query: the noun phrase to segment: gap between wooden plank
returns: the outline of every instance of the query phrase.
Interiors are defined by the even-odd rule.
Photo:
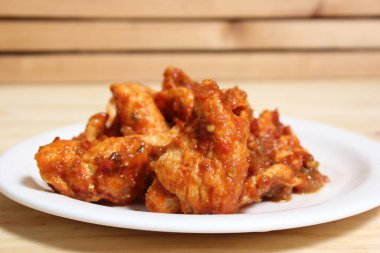
[[[325,48],[317,49],[319,48],[311,49],[295,48],[279,49],[273,48],[275,49],[206,49],[184,50],[137,50],[75,50],[53,51],[0,51],[0,56],[45,56],[74,55],[121,55],[125,54],[130,55],[160,55],[164,54],[169,55],[184,54],[205,54],[203,55],[212,54],[222,54],[251,53],[259,54],[274,53],[280,54],[295,53],[342,53],[349,52],[347,53],[364,52],[380,52],[380,44],[379,47],[367,48]]]
[[[116,17],[131,18],[240,18],[263,17],[308,17],[331,16],[369,16],[380,15],[380,2],[376,0],[277,0],[236,0],[232,1],[226,0],[191,0],[193,1],[183,0],[170,1],[164,0],[141,0],[137,1],[131,0],[112,0],[104,1],[94,0],[90,1],[84,0],[67,1],[55,0],[0,0],[0,16],[13,17],[84,17],[86,18],[91,17],[112,18]]]

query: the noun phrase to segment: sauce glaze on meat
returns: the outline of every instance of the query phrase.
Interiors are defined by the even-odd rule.
[[[170,67],[165,70],[162,90],[157,92],[145,86],[134,83],[121,83],[111,85],[112,97],[107,107],[107,112],[93,115],[89,120],[84,132],[70,140],[62,140],[58,137],[51,143],[41,147],[35,156],[42,179],[55,191],[61,194],[84,201],[123,205],[143,200],[151,212],[197,214],[219,214],[236,213],[244,206],[265,200],[280,201],[290,200],[292,193],[310,193],[319,190],[329,179],[318,171],[319,164],[314,158],[302,145],[290,127],[281,123],[278,111],[265,111],[255,117],[253,111],[248,102],[246,93],[237,87],[222,90],[214,80],[194,81],[178,68]]]

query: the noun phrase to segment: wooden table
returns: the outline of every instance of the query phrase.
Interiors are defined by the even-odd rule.
[[[0,252],[160,252],[223,252],[227,251],[246,252],[380,252],[380,208],[343,220],[310,227],[264,233],[231,234],[219,235],[177,234],[149,232],[115,228],[88,224],[57,217],[36,211],[16,203],[0,194]],[[307,80],[232,82],[223,82],[227,85],[240,83],[243,88],[250,84],[252,88],[250,94],[255,110],[259,111],[265,108],[280,108],[282,114],[294,117],[322,122],[365,135],[373,139],[380,140],[380,80]],[[109,95],[107,86],[99,84],[65,84],[26,84],[22,85],[6,84],[0,85],[0,152],[29,136],[57,127],[86,120],[91,113],[103,110]]]

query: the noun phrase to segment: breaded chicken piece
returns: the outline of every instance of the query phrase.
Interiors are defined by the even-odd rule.
[[[159,91],[161,92],[156,93],[154,101],[164,116],[167,121],[173,124],[175,124],[180,121],[185,122],[190,116],[193,110],[194,102],[194,96],[193,91],[187,88],[183,87],[178,87],[171,89],[165,90]]]
[[[194,112],[193,116],[186,124],[180,133],[167,147],[164,153],[151,165],[157,176],[158,180],[167,191],[178,198],[183,213],[206,214],[213,214],[234,213],[238,211],[240,198],[249,165],[247,159],[248,154],[247,143],[249,128],[250,109],[247,103],[243,106],[236,107],[235,101],[241,101],[242,99],[234,99],[235,94],[243,95],[246,99],[245,92],[235,93],[221,91],[215,82],[211,80],[205,80],[195,91]],[[161,194],[157,205],[162,202]],[[153,199],[148,200],[152,202],[157,202]]]
[[[163,73],[164,78],[162,86],[162,90],[166,90],[175,88],[182,87],[192,90],[195,90],[198,86],[199,84],[187,76],[181,69],[174,67],[169,67],[165,69],[164,74]]]
[[[181,124],[181,122],[185,122],[190,116],[193,110],[194,100],[194,95],[193,91],[200,84],[190,79],[181,69],[170,67],[165,70],[164,74],[164,78],[162,86],[162,91],[157,92],[154,99],[155,103],[162,113],[167,121],[172,124]]]
[[[84,133],[84,138],[90,141],[93,141],[100,138],[102,136],[106,134],[108,130],[107,131],[106,123],[108,119],[108,115],[105,113],[97,113],[90,118],[86,126]]]
[[[252,203],[253,202],[261,202],[264,197],[275,200],[286,200],[289,198],[292,191],[292,188],[296,183],[294,172],[289,166],[282,164],[275,164],[260,172],[260,173],[256,175],[249,175],[244,183],[244,188],[242,196],[240,202],[240,206],[242,207]]]
[[[181,206],[179,200],[176,195],[172,194],[165,189],[157,179],[155,179],[152,184],[149,188],[146,194],[146,196],[145,203],[147,207],[151,212],[168,213],[182,213],[181,208]]]
[[[108,119],[108,114],[106,113],[97,113],[92,116],[89,119],[86,125],[84,132],[73,138],[73,140],[84,140],[93,141],[102,137],[108,134],[109,130],[106,126],[106,123]]]
[[[126,84],[115,84],[111,85],[111,91],[112,91],[116,107],[117,114],[115,120],[117,120],[120,125],[120,131],[125,136],[133,134],[154,134],[164,132],[168,130],[165,120],[159,109],[157,107],[153,99],[153,91],[145,86],[133,83],[128,83]]]
[[[131,202],[137,197],[142,195],[146,189],[146,184],[147,176],[146,165],[150,151],[150,146],[145,144],[140,138],[132,137],[110,137],[101,141],[75,140],[61,140],[57,138],[51,143],[40,148],[35,157],[41,176],[45,182],[57,192],[67,196],[89,202],[95,202],[103,200],[116,204],[126,204]]]
[[[151,172],[147,169],[152,146],[163,146],[168,144],[179,131],[176,127],[169,130],[162,115],[154,103],[151,89],[135,84],[116,84],[111,86],[114,97],[110,102],[108,108],[109,113],[113,111],[111,107],[115,106],[116,115],[111,115],[114,119],[111,125],[107,127],[108,113],[99,113],[92,116],[89,120],[83,133],[72,140],[56,140],[52,143],[42,147],[35,157],[42,177],[50,186],[58,192],[67,196],[91,202],[103,200],[117,204],[125,204],[143,196],[148,186]],[[141,149],[137,155],[135,153],[139,148]],[[128,135],[124,139],[121,135]]]
[[[139,137],[146,143],[152,146],[161,147],[168,145],[172,140],[172,139],[178,135],[180,128],[176,126],[175,126],[164,132],[154,134],[136,135],[130,135],[132,136]]]
[[[104,200],[117,204],[125,204],[143,196],[151,180],[149,175],[151,171],[147,169],[152,146],[165,146],[179,133],[178,127],[168,129],[162,115],[154,103],[151,89],[135,84],[116,84],[111,87],[114,96],[109,107],[115,105],[116,115],[112,116],[114,120],[108,128],[107,123],[109,117],[107,113],[99,113],[92,116],[89,120],[83,133],[72,140],[56,140],[52,143],[41,148],[36,155],[36,159],[42,178],[56,191],[68,196],[86,201],[93,202]],[[138,155],[133,154],[138,148],[142,149]],[[128,136],[123,138],[123,134]]]
[[[254,202],[260,202],[263,198],[275,200],[289,200],[292,192],[302,193],[313,192],[321,188],[328,179],[318,171],[319,162],[315,161],[312,155],[300,144],[299,140],[293,133],[290,127],[282,124],[279,119],[279,115],[277,111],[263,111],[258,118],[251,121],[251,134],[249,138],[248,145],[250,152],[250,161],[249,176],[245,182],[244,193],[241,202],[241,206]]]
[[[163,117],[153,100],[153,91],[146,87],[138,84],[130,83],[125,84],[115,84],[111,86],[111,90],[113,93],[113,97],[109,102],[107,106],[107,113],[97,113],[90,118],[83,133],[76,137],[77,140],[84,139],[92,141],[104,137],[114,137],[126,135],[139,134],[143,135],[146,134],[150,136],[157,134],[161,136],[169,130]],[[160,136],[158,136],[153,137],[155,143]]]

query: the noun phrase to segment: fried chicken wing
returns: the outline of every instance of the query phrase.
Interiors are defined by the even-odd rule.
[[[126,204],[137,198],[142,197],[151,180],[151,172],[147,169],[151,147],[168,145],[174,136],[178,135],[178,128],[167,129],[165,120],[153,101],[152,91],[146,87],[135,84],[116,84],[110,87],[114,96],[107,109],[108,113],[99,113],[92,116],[89,120],[83,133],[72,140],[56,140],[52,143],[41,148],[35,157],[42,177],[52,188],[64,195],[90,202],[104,200],[117,204]],[[113,119],[111,125],[107,127],[110,114]],[[140,148],[138,155],[134,154]],[[127,135],[127,137],[113,137]],[[112,110],[114,104],[116,108]]]
[[[41,177],[57,192],[70,197],[90,202],[96,202],[102,200],[117,204],[125,204],[129,203],[137,197],[142,195],[146,188],[146,182],[147,177],[146,164],[150,150],[150,146],[145,144],[140,138],[132,137],[113,137],[99,141],[77,140],[63,140],[57,139],[45,146],[41,147],[35,156],[40,172]]]
[[[172,194],[165,189],[157,179],[155,179],[152,184],[149,188],[146,194],[146,198],[145,202],[148,209],[149,210],[153,212],[166,213],[182,213],[181,208],[179,200],[176,195]]]
[[[125,84],[115,84],[110,87],[113,94],[113,98],[109,102],[107,106],[107,113],[97,113],[90,118],[87,124],[84,132],[74,139],[85,139],[92,141],[101,138],[102,136],[111,137],[123,136],[135,134],[145,135],[146,134],[151,136],[148,140],[153,139],[156,143],[158,139],[165,138],[163,134],[169,130],[163,117],[153,100],[153,91],[144,86],[132,83]],[[172,135],[169,134],[166,139]],[[153,136],[157,134],[160,136]]]
[[[183,87],[178,87],[172,89],[164,90],[156,94],[154,100],[157,106],[165,117],[165,119],[173,124],[178,123],[178,121],[186,122],[186,121],[190,116],[192,112],[194,103],[194,98],[193,91],[187,88]]]
[[[85,140],[86,139],[90,141],[93,141],[100,138],[102,136],[106,134],[107,130],[106,123],[108,119],[108,115],[105,113],[97,113],[90,118],[87,124],[84,133]]]
[[[171,89],[179,87],[184,87],[191,90],[195,90],[199,84],[188,77],[181,69],[174,67],[169,67],[165,69],[164,74],[164,78],[163,82],[162,89],[165,90]]]
[[[105,113],[98,113],[92,116],[91,116],[86,125],[84,132],[73,138],[73,140],[84,140],[93,141],[100,138],[105,135],[107,134],[108,130],[106,126],[106,123],[108,119],[108,115]]]
[[[289,126],[284,126],[280,121],[278,111],[265,111],[260,115],[259,122],[259,135],[263,141],[265,146],[269,153],[269,157],[276,163],[282,163],[292,168],[297,179],[297,184],[293,190],[300,193],[313,192],[322,187],[327,180],[327,178],[321,174],[318,170],[319,163],[314,158],[301,144],[296,135],[294,134]]]
[[[249,175],[244,183],[244,188],[241,200],[240,201],[240,206],[245,206],[253,202],[260,202],[266,196],[275,200],[286,200],[289,196],[295,183],[295,179],[293,170],[289,166],[282,164],[275,164],[265,169],[256,175]]]
[[[146,143],[150,145],[155,146],[161,147],[165,146],[169,144],[173,138],[177,136],[179,132],[179,127],[175,126],[170,129],[164,132],[154,134],[138,135],[130,135],[133,136],[140,137]]]
[[[144,86],[132,83],[125,84],[114,84],[110,87],[113,94],[116,106],[117,114],[117,119],[120,125],[120,131],[124,136],[132,134],[152,134],[164,132],[168,130],[165,120],[161,113],[155,104],[153,98],[153,91],[150,89]]]
[[[263,111],[258,118],[251,121],[251,134],[248,142],[248,146],[250,150],[250,162],[249,175],[245,183],[243,196],[241,202],[241,206],[254,202],[258,202],[265,198],[275,200],[288,200],[292,192],[303,193],[312,192],[317,190],[323,186],[327,179],[318,170],[318,163],[306,149],[302,147],[298,139],[293,133],[290,127],[282,124],[279,119],[279,115],[277,111]]]
[[[155,102],[167,121],[172,124],[177,124],[181,122],[185,122],[190,116],[192,112],[194,103],[194,95],[193,91],[200,84],[190,79],[181,69],[170,67],[165,70],[164,75],[164,80],[162,86],[162,91],[157,92],[155,95]]]
[[[249,107],[246,102],[244,108],[240,106],[236,111],[233,95],[228,92],[222,92],[214,81],[205,80],[195,91],[194,114],[181,132],[168,146],[166,150],[152,165],[159,181],[168,192],[177,196],[183,213],[235,213],[239,207],[239,198],[243,189],[243,182],[246,177],[248,168],[247,153],[247,142],[249,127]],[[158,203],[163,201],[159,198]]]

